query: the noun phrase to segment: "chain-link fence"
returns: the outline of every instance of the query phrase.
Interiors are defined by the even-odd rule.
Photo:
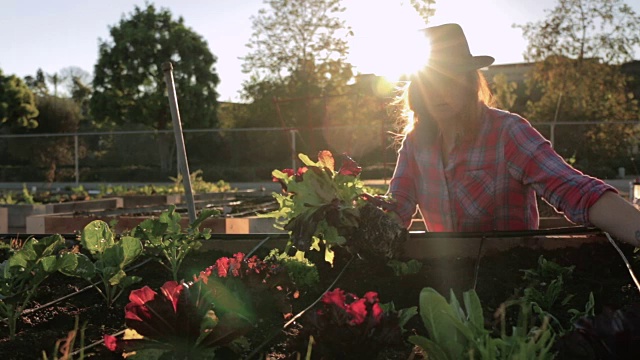
[[[303,153],[314,159],[318,151],[326,149],[336,154],[347,153],[363,167],[362,177],[366,179],[388,179],[392,174],[396,158],[397,143],[389,126],[374,125],[370,126],[334,126],[318,128],[264,128],[185,130],[184,136],[190,171],[201,170],[205,181],[270,181],[272,169],[294,168],[301,165],[297,158],[297,153]],[[166,182],[177,175],[175,140],[171,131],[156,131],[140,130],[103,133],[46,134],[28,135],[0,135],[0,182],[21,182],[46,181],[69,182]],[[557,151],[567,160],[591,175],[606,178],[613,178],[619,175],[619,168],[623,168],[626,175],[638,175],[640,166],[637,144],[638,122],[567,122],[533,124],[543,135],[552,140]]]
[[[318,129],[289,129],[275,128],[184,130],[184,138],[190,172],[201,170],[205,181],[270,181],[272,170],[302,166],[296,154],[303,153],[316,160],[317,151],[326,149],[332,151],[337,159],[339,154],[346,153],[356,160],[365,170],[364,176],[371,178],[388,178],[393,170],[395,159],[393,139],[388,130],[371,127],[343,126]],[[45,134],[29,135],[0,135],[0,182],[56,181],[61,182],[113,182],[120,181],[143,182],[161,182],[168,181],[177,174],[175,137],[171,131],[118,131],[106,133]]]

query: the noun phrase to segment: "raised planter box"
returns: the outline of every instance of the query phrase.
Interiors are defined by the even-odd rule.
[[[63,214],[43,214],[30,216],[27,218],[26,233],[33,234],[69,234],[80,231],[89,223],[94,220],[102,220],[111,225],[115,232],[120,233],[127,230],[130,230],[146,219],[152,216],[121,215],[104,215],[100,214],[90,215],[79,215],[71,213],[65,213]],[[274,219],[270,218],[261,218],[253,216],[244,218],[210,218],[205,220],[202,224],[200,228],[210,228],[213,233],[226,234],[274,233],[279,231],[273,227]],[[184,227],[188,227],[189,219],[184,216],[180,224]]]
[[[8,209],[6,208],[0,207],[0,234],[4,233],[8,233]]]
[[[26,204],[2,205],[2,207],[7,209],[8,215],[8,227],[7,231],[20,232],[26,230],[26,218],[33,215],[63,213],[101,210],[105,210],[119,208],[123,207],[123,200],[120,198],[110,198],[108,199],[102,199],[78,201],[60,203],[42,204]]]
[[[126,195],[116,197],[122,199],[122,208],[135,208],[152,206],[173,205],[181,203],[183,197],[179,194],[172,194],[168,195]]]

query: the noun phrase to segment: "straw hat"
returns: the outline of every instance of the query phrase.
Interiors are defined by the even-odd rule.
[[[454,23],[450,23],[423,29],[422,30],[431,43],[431,51],[427,66],[431,68],[445,72],[464,72],[479,69],[490,65],[496,60],[490,56],[475,56],[471,55],[466,37],[460,25]]]

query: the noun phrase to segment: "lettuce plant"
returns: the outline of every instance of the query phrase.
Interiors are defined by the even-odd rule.
[[[283,193],[273,195],[280,205],[279,209],[267,215],[276,219],[283,229],[291,231],[293,245],[300,251],[306,251],[311,249],[312,245],[319,250],[320,239],[325,245],[325,257],[330,263],[333,257],[332,246],[346,244],[345,235],[358,226],[358,213],[357,204],[364,201],[359,197],[364,193],[362,181],[358,178],[362,169],[352,159],[345,155],[340,170],[335,171],[335,160],[331,152],[325,150],[318,153],[318,162],[314,162],[307,156],[299,153],[299,158],[306,165],[295,172],[291,169],[277,170],[272,171],[274,181],[280,182],[283,188]]]
[[[194,223],[190,224],[187,229],[183,229],[180,223],[182,216],[175,211],[175,206],[170,206],[168,210],[160,215],[158,219],[148,219],[143,221],[132,231],[131,236],[141,239],[144,243],[146,250],[158,258],[160,263],[170,271],[174,281],[178,281],[178,274],[181,265],[186,256],[192,251],[197,249],[202,245],[201,240],[210,238],[211,234],[211,229],[206,229],[201,232],[198,229],[202,222],[212,216],[220,213],[216,210],[203,210]]]
[[[242,336],[253,328],[252,322],[237,312],[227,311],[216,302],[216,295],[204,281],[197,281],[191,286],[168,280],[160,289],[160,295],[147,286],[130,292],[129,302],[125,307],[125,321],[127,328],[123,337],[118,339],[110,335],[104,335],[105,345],[112,351],[123,353],[128,358],[137,359],[160,358],[183,359],[213,359],[217,348],[224,346],[232,346],[240,340]]]
[[[501,320],[501,327],[499,336],[494,336],[491,331],[485,329],[483,310],[479,299],[475,291],[471,290],[463,293],[463,307],[452,291],[449,302],[433,288],[426,288],[421,291],[419,300],[420,314],[429,337],[415,335],[409,337],[409,341],[417,346],[433,360],[475,359],[551,359],[555,356],[551,350],[555,340],[555,336],[546,318],[541,327],[535,326],[531,321],[531,303],[517,302],[520,307],[520,315],[517,325],[513,326],[510,335],[507,331],[505,318],[506,308],[513,304],[503,304],[498,311],[497,315]]]
[[[0,315],[7,318],[11,340],[16,334],[17,320],[29,304],[42,282],[51,274],[57,271],[71,271],[78,265],[77,260],[74,254],[65,251],[65,241],[59,234],[39,239],[29,238],[20,249],[16,251],[6,260],[0,264]]]
[[[290,244],[303,253],[312,249],[319,250],[324,246],[325,260],[332,263],[334,255],[332,246],[344,246],[354,252],[391,257],[395,256],[403,239],[408,233],[397,224],[375,203],[368,203],[367,200],[379,200],[365,192],[363,184],[359,177],[361,170],[360,166],[344,153],[342,157],[342,165],[336,171],[336,161],[330,151],[319,151],[317,163],[313,161],[307,156],[299,153],[299,157],[305,166],[296,171],[290,169],[272,171],[273,180],[280,183],[283,189],[283,193],[273,193],[279,205],[279,209],[262,216],[275,218],[277,226],[292,233]]]
[[[337,288],[332,291],[327,292],[323,295],[320,309],[305,314],[300,320],[301,328],[298,338],[303,339],[313,338],[315,343],[311,353],[318,358],[345,359],[374,359],[382,349],[404,345],[403,328],[407,321],[417,313],[416,307],[396,311],[393,303],[381,305],[376,292],[366,292],[362,298]],[[300,349],[307,346],[294,346]]]
[[[83,228],[81,236],[81,246],[90,254],[92,258],[82,253],[75,254],[78,263],[77,268],[61,271],[67,275],[80,277],[92,283],[105,300],[109,308],[129,286],[141,281],[140,277],[126,275],[125,267],[135,261],[141,254],[143,249],[140,240],[134,237],[126,236],[117,239],[107,224],[101,220],[94,220]],[[98,285],[94,284],[95,278],[99,279]]]

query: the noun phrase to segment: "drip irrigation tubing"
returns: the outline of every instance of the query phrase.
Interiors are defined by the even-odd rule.
[[[622,251],[615,242],[610,235],[606,232],[605,233],[605,234],[607,238],[612,245],[616,250],[623,260],[629,272],[631,277],[639,291],[640,291],[640,283],[636,277],[630,263]]]
[[[25,315],[36,312],[51,306],[59,302],[77,295],[100,284],[100,280],[76,291],[44,304],[36,307],[27,309],[22,312],[21,315]],[[129,271],[139,268],[153,260],[152,258],[147,258],[139,263],[132,266],[124,270]],[[1,318],[0,322],[5,322],[9,319],[5,318]]]
[[[341,271],[336,277],[332,283],[327,288],[317,299],[304,309],[294,316],[286,323],[283,325],[282,329],[279,329],[271,334],[267,339],[253,350],[244,360],[249,360],[259,353],[258,352],[272,341],[279,335],[289,326],[293,323],[307,311],[315,306],[329,290],[331,290],[336,283],[341,278],[345,271],[353,261],[356,257],[352,257],[345,265]]]
[[[469,232],[441,232],[409,231],[410,239],[458,238],[483,238],[487,239],[492,238],[498,239],[502,238],[548,236],[578,235],[591,234],[601,234],[604,232],[597,228],[579,226],[565,227],[533,230],[509,231]],[[269,237],[273,239],[289,239],[289,233],[262,233],[234,234],[212,233],[209,240],[260,240]],[[55,235],[59,235],[68,240],[76,240],[79,234],[40,234],[34,235],[15,233],[11,234],[0,234],[0,241],[5,241],[15,239],[26,239],[32,237],[45,237]]]

